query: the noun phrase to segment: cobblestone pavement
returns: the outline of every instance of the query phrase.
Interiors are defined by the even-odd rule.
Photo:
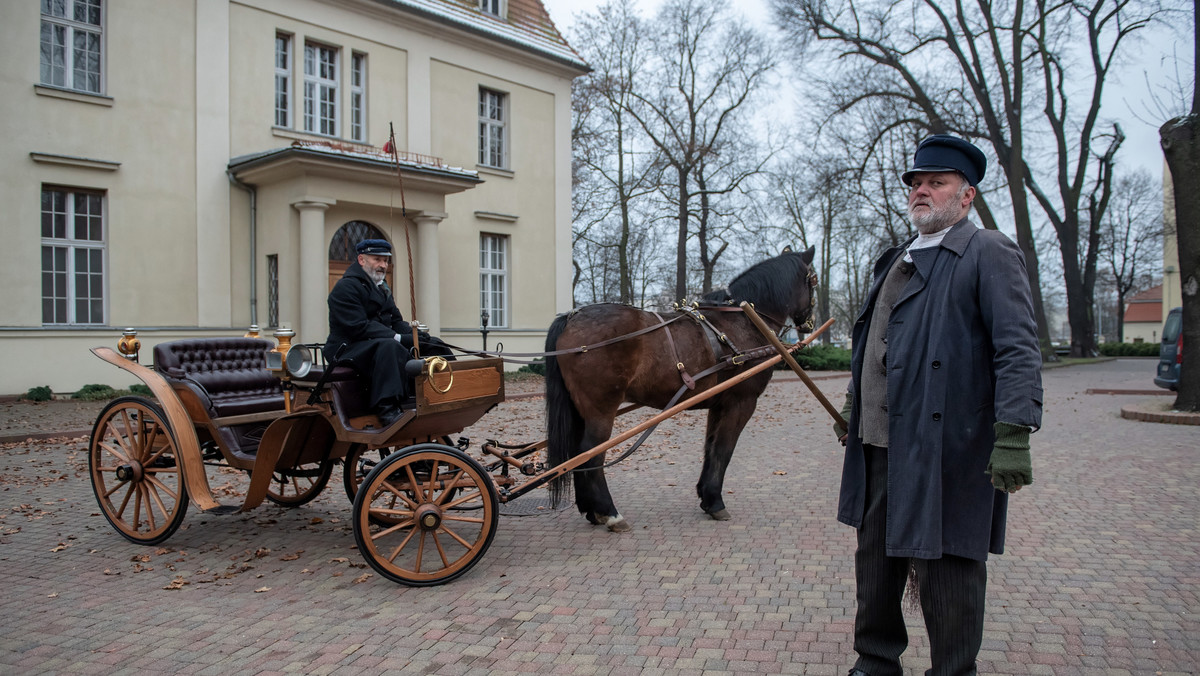
[[[854,531],[834,521],[841,455],[823,410],[797,380],[778,381],[769,388],[728,469],[726,502],[734,519],[715,523],[700,513],[693,486],[699,471],[703,414],[686,413],[665,423],[631,459],[608,474],[616,501],[635,529],[620,535],[589,525],[572,509],[501,518],[499,534],[479,565],[449,586],[406,589],[370,573],[354,545],[348,504],[335,477],[325,495],[308,506],[289,510],[267,505],[246,515],[210,516],[193,509],[178,532],[158,548],[123,541],[99,513],[87,478],[85,440],[13,444],[0,448],[0,673],[400,673],[427,674],[548,673],[781,673],[844,674],[852,662]],[[1011,501],[1007,555],[992,558],[981,672],[1008,674],[1189,674],[1200,664],[1199,435],[1193,426],[1142,423],[1119,418],[1119,408],[1138,396],[1084,394],[1088,388],[1145,388],[1153,372],[1152,361],[1122,360],[1046,371],[1045,428],[1034,436],[1035,483]],[[488,428],[487,416],[470,435],[513,442],[541,438],[541,400],[507,401],[527,421]],[[915,675],[929,666],[928,644],[919,614],[911,614],[906,669]],[[247,485],[242,475],[210,470],[217,492],[234,495]],[[818,381],[839,404],[845,377]],[[545,500],[544,490],[522,499]]]

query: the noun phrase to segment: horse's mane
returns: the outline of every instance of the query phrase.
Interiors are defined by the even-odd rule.
[[[729,284],[728,288],[715,290],[703,296],[704,300],[721,303],[730,302],[737,304],[744,300],[749,300],[761,307],[781,309],[789,308],[795,297],[794,286],[807,275],[808,269],[800,252],[788,251],[776,257],[757,263],[734,278]]]

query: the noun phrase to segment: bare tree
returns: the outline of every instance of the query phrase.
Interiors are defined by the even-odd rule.
[[[1113,187],[1111,203],[1101,224],[1100,239],[1100,252],[1106,276],[1116,298],[1115,310],[1117,341],[1124,342],[1124,315],[1127,299],[1131,292],[1148,287],[1153,283],[1153,272],[1160,269],[1162,257],[1162,201],[1155,182],[1147,172],[1140,171],[1116,180]]]
[[[744,171],[712,172],[720,156],[738,135],[748,135],[746,106],[774,66],[774,55],[763,37],[727,13],[727,3],[716,0],[667,0],[654,21],[654,56],[632,92],[637,102],[628,109],[659,153],[665,171],[672,177],[669,183],[663,180],[675,208],[678,227],[676,243],[675,296],[680,299],[688,295],[688,247],[693,197],[723,194],[737,189],[747,175]],[[711,231],[700,233],[701,257],[707,267],[703,285],[711,285],[711,270],[724,249],[709,250]],[[711,201],[698,206],[702,221],[711,215]]]
[[[646,57],[642,36],[645,29],[629,0],[617,0],[579,18],[575,43],[594,71],[577,81],[573,98],[576,132],[573,145],[576,182],[573,193],[573,203],[576,207],[574,235],[576,246],[591,246],[609,249],[602,258],[611,259],[613,276],[591,289],[590,301],[610,300],[634,304],[637,295],[632,260],[640,254],[633,244],[644,240],[636,235],[634,222],[637,202],[657,189],[661,165],[651,157],[642,157],[651,147],[641,138],[639,127],[627,111],[633,99],[633,87]],[[602,266],[591,273],[609,270],[609,266]],[[582,273],[577,264],[576,278]]]
[[[1150,18],[1149,12],[1138,13],[1130,0],[1097,0],[1055,3],[942,3],[937,0],[772,0],[779,18],[802,45],[815,41],[836,45],[845,65],[829,83],[839,94],[836,112],[844,115],[871,104],[873,115],[890,109],[891,122],[877,126],[871,141],[881,139],[895,129],[917,129],[987,141],[1007,182],[1009,203],[1019,245],[1025,254],[1043,348],[1050,354],[1029,194],[1056,230],[1066,283],[1073,355],[1092,354],[1096,344],[1091,314],[1100,222],[1108,204],[1115,153],[1124,138],[1119,128],[1101,123],[1100,106],[1105,81],[1120,49]],[[985,227],[996,227],[986,198],[975,205]]]

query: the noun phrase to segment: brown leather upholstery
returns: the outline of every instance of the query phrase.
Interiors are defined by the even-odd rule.
[[[157,345],[154,349],[155,368],[171,382],[184,385],[198,396],[212,418],[280,410],[284,409],[283,390],[279,379],[270,371],[266,369],[265,352],[275,346],[270,340],[245,338],[181,339]]]

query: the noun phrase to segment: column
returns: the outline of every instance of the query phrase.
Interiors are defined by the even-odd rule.
[[[448,214],[436,212],[424,212],[412,218],[417,226],[417,241],[414,261],[418,319],[429,328],[430,333],[436,335],[441,332],[440,313],[440,272],[438,234],[437,226]]]
[[[297,333],[297,342],[309,343],[324,342],[328,334],[327,282],[328,278],[328,244],[325,237],[325,212],[330,205],[322,202],[303,201],[292,204],[300,213],[299,236],[299,262],[298,276],[300,318],[292,324]],[[280,317],[281,322],[286,322],[286,318]]]

